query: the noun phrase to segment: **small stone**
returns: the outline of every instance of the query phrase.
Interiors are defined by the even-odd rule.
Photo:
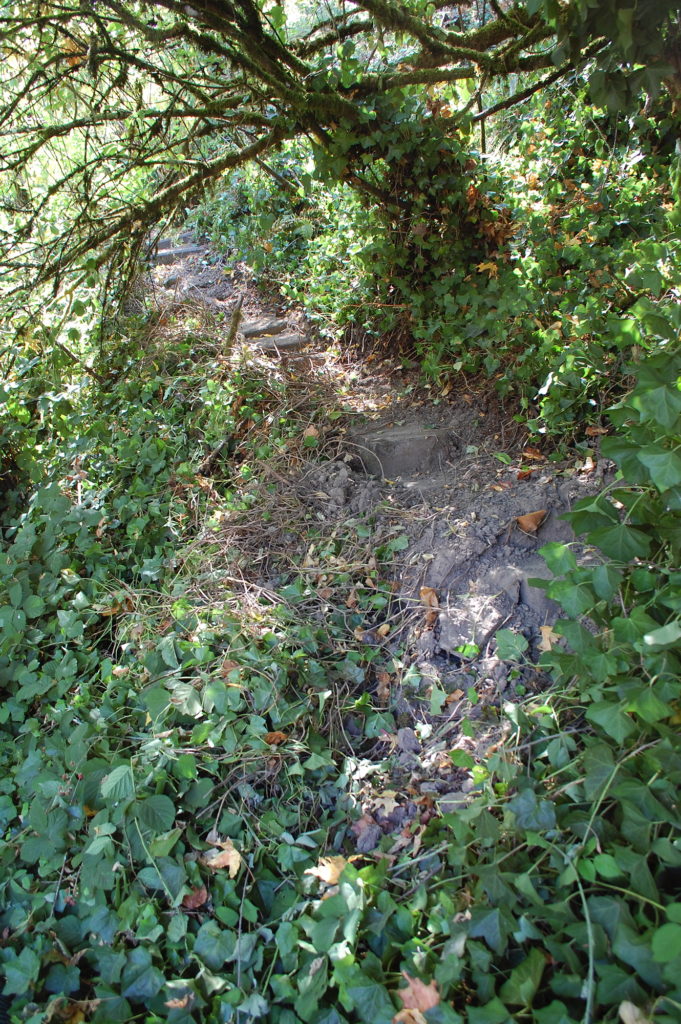
[[[413,729],[408,727],[397,730],[397,744],[400,749],[406,753],[418,753],[421,749],[419,740]]]

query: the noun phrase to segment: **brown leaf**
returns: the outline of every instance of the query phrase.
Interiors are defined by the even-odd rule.
[[[319,429],[311,424],[310,426],[306,427],[302,435],[305,438],[318,438],[320,435]]]
[[[455,702],[461,699],[464,695],[464,691],[461,689],[456,689],[445,698],[445,704],[450,704]]]
[[[243,861],[241,855],[234,846],[230,838],[214,844],[222,849],[220,853],[215,850],[208,851],[200,857],[200,861],[212,871],[216,871],[222,869],[228,869],[230,878],[236,877]]]
[[[341,873],[349,862],[343,856],[339,856],[322,857],[316,866],[305,870],[304,874],[316,877],[328,885],[335,885],[339,880]]]
[[[353,587],[345,601],[346,606],[351,609],[357,606],[358,600],[356,589]]]
[[[596,464],[594,460],[590,455],[585,458],[584,464],[580,468],[580,472],[587,474],[590,474],[594,472],[596,468]]]
[[[439,599],[437,591],[433,588],[424,586],[420,588],[420,596],[421,604],[427,608],[432,608],[436,609],[439,608]]]
[[[535,512],[529,513],[516,517],[515,521],[521,531],[527,534],[535,534],[544,522],[548,514],[546,510],[540,510]]]
[[[282,744],[288,739],[288,735],[280,731],[272,731],[265,734],[263,738],[266,743],[270,745],[277,746]]]
[[[626,1000],[621,1002],[618,1008],[618,1014],[622,1024],[653,1024],[651,1018],[641,1009],[631,1002]]]
[[[387,705],[390,696],[391,678],[388,672],[381,670],[377,672],[377,698],[380,704]]]
[[[608,428],[604,427],[592,426],[586,427],[585,434],[591,437],[608,434]]]
[[[550,652],[553,648],[553,644],[557,642],[560,637],[552,631],[552,627],[548,625],[545,625],[540,627],[542,638],[538,645],[538,650],[545,652]]]
[[[321,599],[326,601],[330,599],[333,593],[333,589],[328,587],[324,587],[318,590],[318,595]]]
[[[393,1018],[393,1024],[427,1024],[425,1016],[421,1011],[414,1009],[409,1009],[405,1008],[397,1013]]]
[[[241,668],[240,667],[239,663],[233,660],[225,659],[222,663],[220,669],[220,674],[222,678],[226,678],[233,670]]]
[[[519,481],[526,480],[531,478],[533,474],[533,470],[525,470],[517,472],[517,478]]]
[[[490,261],[489,261],[479,263],[476,268],[478,272],[486,271],[490,278],[496,278],[498,275],[498,265]]]
[[[163,1004],[170,1009],[183,1009],[188,1007],[192,999],[192,993],[188,992],[183,996],[185,997],[170,999]]]
[[[532,447],[528,447],[523,450],[523,457],[526,458],[537,461],[545,461],[545,456],[537,449]]]
[[[208,894],[207,889],[203,886],[199,887],[193,888],[190,893],[186,894],[183,899],[181,904],[184,909],[193,910],[205,904],[208,899]]]
[[[386,623],[382,623],[376,631],[379,637],[385,637],[389,634],[390,630],[390,624]]]
[[[427,985],[418,978],[413,978],[404,970],[402,974],[407,982],[407,988],[397,989],[397,994],[402,1001],[405,1009],[417,1010],[423,1013],[437,1006],[440,1002],[440,996],[436,981],[432,981]]]

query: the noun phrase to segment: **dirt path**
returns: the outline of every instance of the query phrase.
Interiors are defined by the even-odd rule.
[[[225,526],[224,551],[241,551],[241,565],[232,574],[274,595],[292,571],[304,573],[312,595],[309,613],[320,618],[344,613],[355,623],[362,608],[366,609],[354,634],[376,649],[371,698],[385,709],[386,728],[365,760],[390,764],[388,777],[367,786],[365,828],[358,833],[358,848],[372,841],[366,830],[403,827],[404,804],[396,804],[393,793],[431,794],[442,810],[456,808],[473,786],[470,772],[456,767],[450,752],[458,749],[481,764],[502,734],[501,705],[542,690],[548,682],[534,666],[560,610],[531,580],[551,577],[538,550],[551,541],[570,544],[580,560],[589,557],[560,516],[580,498],[597,492],[603,484],[603,467],[594,459],[557,463],[525,438],[492,397],[462,387],[445,394],[426,388],[394,362],[371,359],[360,362],[317,345],[301,314],[262,299],[244,267],[235,267],[184,241],[182,252],[165,247],[162,261],[153,271],[153,300],[160,308],[191,302],[210,308],[218,332],[228,333],[235,305],[242,301],[243,317],[237,339],[239,358],[269,358],[273,370],[301,388],[309,405],[310,430],[318,443],[310,457],[281,469],[267,467],[267,485],[249,519]],[[389,582],[377,579],[375,551],[384,564],[389,551]],[[389,597],[367,601],[367,593],[384,585]],[[350,714],[343,725],[351,738],[354,725]],[[465,722],[480,720],[472,731]]]

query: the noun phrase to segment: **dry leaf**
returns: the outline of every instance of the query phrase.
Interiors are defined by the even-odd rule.
[[[596,464],[594,460],[591,456],[587,456],[583,464],[580,468],[580,472],[587,474],[591,474],[596,469]]]
[[[241,855],[235,847],[230,838],[213,844],[220,847],[221,853],[216,850],[208,851],[200,857],[201,862],[211,870],[216,871],[222,869],[228,869],[230,879],[236,877],[243,861]]]
[[[302,435],[305,438],[318,438],[320,435],[319,429],[312,425],[306,427]]]
[[[170,1009],[183,1009],[188,1007],[192,998],[192,994],[188,991],[183,998],[170,999],[163,1004]]]
[[[538,449],[530,447],[526,447],[523,452],[523,457],[526,458],[537,461],[545,461],[545,457]]]
[[[402,974],[408,983],[406,988],[396,990],[397,994],[402,1001],[405,1009],[412,1009],[425,1012],[440,1004],[440,996],[436,981],[432,981],[427,985],[419,979],[410,977],[407,972],[403,970]]]
[[[619,1018],[623,1024],[653,1024],[651,1018],[632,1002],[625,1000],[620,1003],[618,1010]]]
[[[377,698],[380,704],[385,705],[388,703],[390,695],[391,678],[388,672],[381,670],[377,672]]]
[[[422,605],[428,608],[439,608],[439,600],[437,592],[434,588],[424,586],[420,588],[420,599]]]
[[[281,731],[272,731],[265,734],[263,738],[266,743],[270,745],[277,746],[282,744],[288,739],[288,735]]]
[[[393,1024],[427,1024],[425,1016],[421,1011],[414,1009],[409,1009],[405,1008],[397,1013],[393,1018]]]
[[[305,870],[304,874],[316,877],[328,885],[335,885],[339,880],[341,874],[348,862],[342,855],[321,858],[316,866]]]
[[[538,645],[538,650],[545,652],[550,652],[553,648],[553,644],[557,642],[559,639],[558,635],[553,632],[551,626],[545,625],[540,627],[542,638]]]
[[[391,626],[387,623],[383,623],[376,631],[379,637],[385,637],[389,634]]]
[[[222,662],[220,669],[220,675],[225,679],[233,670],[241,668],[238,662],[231,660],[227,659]]]
[[[318,590],[318,595],[321,599],[326,601],[330,599],[333,593],[333,588],[325,587]]]
[[[585,434],[591,437],[608,434],[608,428],[604,427],[590,426],[585,429]]]
[[[520,481],[528,479],[532,477],[533,471],[531,470],[525,470],[517,472],[517,479]]]
[[[515,521],[522,532],[529,534],[535,534],[544,522],[548,514],[546,510],[540,510],[535,512],[529,513],[516,517]]]
[[[346,599],[345,603],[348,608],[352,608],[356,607],[358,603],[358,599],[357,594],[355,588],[353,588]]]
[[[203,886],[192,889],[183,899],[181,904],[184,909],[193,910],[205,904],[208,899],[208,894],[207,889]]]
[[[450,704],[455,702],[461,699],[464,695],[464,691],[460,689],[456,689],[445,698],[445,704]]]
[[[486,271],[490,278],[496,278],[498,275],[498,265],[490,261],[481,262],[481,263],[477,265],[477,271],[480,272]]]

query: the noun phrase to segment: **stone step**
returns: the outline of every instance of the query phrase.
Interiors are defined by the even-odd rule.
[[[351,445],[356,446],[355,454],[361,459],[367,474],[390,479],[444,469],[454,450],[453,440],[449,430],[441,428],[429,429],[419,424],[407,426],[394,426],[379,428],[369,426],[364,430],[356,430],[347,438]]]
[[[245,321],[240,328],[240,332],[245,338],[250,339],[255,338],[260,339],[264,336],[269,336],[281,334],[286,330],[287,325],[286,321],[265,316],[262,316],[252,320]]]
[[[302,349],[309,343],[307,339],[300,334],[282,334],[274,336],[256,337],[249,337],[245,339],[250,346],[256,346],[262,350],[271,352],[282,351],[294,351]]]
[[[180,260],[188,257],[204,255],[208,251],[208,247],[197,245],[193,243],[188,243],[161,249],[160,245],[153,258],[155,265],[168,265]]]

